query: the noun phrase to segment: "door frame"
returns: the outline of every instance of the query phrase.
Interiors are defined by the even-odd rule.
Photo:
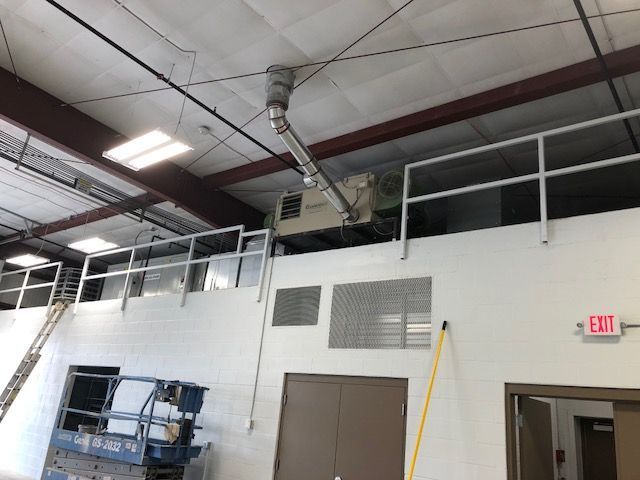
[[[566,386],[506,383],[505,390],[506,446],[507,480],[517,480],[517,473],[516,414],[515,397],[522,396],[584,400],[611,402],[629,402],[640,403],[640,389],[611,388]]]
[[[408,378],[392,377],[376,377],[321,374],[315,374],[293,373],[284,373],[283,383],[278,420],[278,429],[276,437],[275,450],[272,469],[272,479],[276,478],[280,446],[281,435],[283,424],[283,415],[288,384],[289,381],[317,383],[325,383],[361,385],[387,386],[392,387],[400,387],[404,388],[404,404],[405,404],[403,437],[404,441],[402,446],[403,466],[403,470],[402,474],[404,478],[404,466],[406,459],[407,414],[408,392]]]

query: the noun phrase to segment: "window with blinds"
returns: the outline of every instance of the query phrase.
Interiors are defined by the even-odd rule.
[[[431,345],[431,315],[432,281],[431,277],[414,278],[368,282],[364,282],[335,285],[333,290],[329,342],[329,348],[366,349],[429,349]]]
[[[279,289],[276,292],[274,311],[272,326],[294,326],[317,325],[318,321],[318,315],[321,287],[319,286]]]

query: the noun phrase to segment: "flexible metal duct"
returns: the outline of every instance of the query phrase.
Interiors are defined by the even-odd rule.
[[[345,222],[351,223],[356,222],[359,216],[358,212],[346,199],[336,186],[320,167],[317,160],[288,121],[286,117],[290,97],[293,90],[295,76],[292,70],[282,66],[276,65],[268,69],[266,86],[267,98],[266,104],[271,125],[280,138],[306,173],[305,182],[307,186],[317,186],[342,217]]]

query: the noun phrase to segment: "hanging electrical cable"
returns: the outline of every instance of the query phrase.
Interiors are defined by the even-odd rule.
[[[54,0],[45,0],[51,5],[68,17],[101,39],[145,70],[155,76],[158,80],[162,81],[200,107],[209,113],[217,119],[272,156],[278,159],[290,168],[303,175],[302,171],[292,163],[288,161],[258,140],[244,131],[219,113],[189,93],[136,56],[93,27],[76,15],[64,7]]]
[[[598,61],[615,104],[620,113],[626,112],[610,72],[592,28],[590,24],[589,19],[580,0],[573,0],[588,38]],[[629,119],[624,119],[623,122],[631,143],[636,153],[640,153],[640,146],[634,132]]]
[[[416,0],[409,0],[400,7],[367,31],[329,60],[325,62],[318,68],[293,87],[294,89],[298,88],[325,68],[336,60],[345,53],[371,34],[372,33],[387,22],[396,16]]]
[[[292,88],[295,89],[299,87],[322,70],[360,42],[380,27],[393,18],[416,0],[408,0],[398,9],[394,11],[351,43],[328,61],[322,62],[322,65]],[[208,150],[205,154],[201,155],[184,168],[187,169],[195,164],[207,154],[230,139],[236,132],[232,132],[215,145]],[[242,129],[264,114],[268,108],[264,108],[263,110],[251,117],[248,121],[243,124]],[[284,70],[283,68],[276,66],[275,68],[269,67],[268,71],[272,74],[276,74]],[[297,70],[292,67],[291,71]]]
[[[0,28],[4,41],[10,61],[16,82],[20,88],[20,77],[18,76],[12,53],[7,37],[5,32],[4,25],[0,18]]]
[[[340,63],[355,60],[381,56],[456,43],[521,32],[572,23],[580,22],[580,17],[550,22],[475,35],[397,48],[337,58],[331,63]],[[118,94],[74,101],[61,104],[62,107],[107,100],[171,90],[171,86],[150,89],[140,90]],[[195,82],[190,83],[191,87],[263,75],[267,75],[267,68],[263,70]],[[590,19],[594,19],[632,13],[640,13],[640,8],[634,8],[587,16]],[[296,65],[287,68],[298,70],[302,68],[317,66],[324,64],[326,60]],[[180,87],[186,87],[188,84],[181,84]]]
[[[24,151],[19,172],[23,175],[33,176],[36,180],[19,177],[47,189],[54,187],[56,192],[63,191],[59,193],[78,202],[78,198],[98,203],[101,208],[96,211],[101,217],[103,209],[138,221],[142,219],[180,235],[205,231],[210,227],[188,220],[182,216],[171,213],[159,207],[151,205],[127,194],[84,172],[80,171],[58,159],[48,155],[40,150],[0,130],[0,157],[17,165],[20,152]],[[86,193],[73,187],[78,179],[82,179],[90,188]],[[6,172],[12,175],[17,174],[13,169]],[[84,204],[93,209],[95,205]]]
[[[424,48],[438,46],[465,41],[475,40],[493,36],[514,33],[522,31],[580,21],[580,18],[545,23],[533,26],[517,28],[484,34],[482,34],[449,40],[441,41],[389,50],[367,54],[363,54],[350,57],[337,58],[354,46],[367,36],[414,1],[410,0],[401,7],[397,11],[390,15],[350,45],[344,49],[330,60],[291,67],[294,71],[304,67],[320,65],[315,71],[296,85],[294,89],[300,86],[331,63],[347,60],[365,58],[380,55],[409,51]],[[186,168],[192,166],[209,153],[235,135],[235,131],[223,138],[221,142],[213,146],[204,153],[190,163]],[[623,13],[640,12],[640,8],[635,8],[617,12],[595,15],[589,18],[603,17]],[[267,109],[264,109],[242,124],[243,129],[265,113]],[[265,71],[264,74],[269,73]]]

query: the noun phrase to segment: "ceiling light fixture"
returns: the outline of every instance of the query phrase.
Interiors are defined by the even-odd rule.
[[[13,257],[6,260],[6,263],[12,264],[24,267],[26,268],[47,263],[49,259],[31,254],[26,254],[14,257]]]
[[[91,238],[75,242],[68,245],[71,249],[79,250],[88,254],[90,254],[107,250],[118,248],[118,245],[114,243],[106,241],[98,237],[93,237]]]
[[[168,135],[158,130],[154,130],[119,146],[109,150],[103,153],[103,157],[126,166],[137,171],[148,166],[193,149],[183,143],[173,139]]]

